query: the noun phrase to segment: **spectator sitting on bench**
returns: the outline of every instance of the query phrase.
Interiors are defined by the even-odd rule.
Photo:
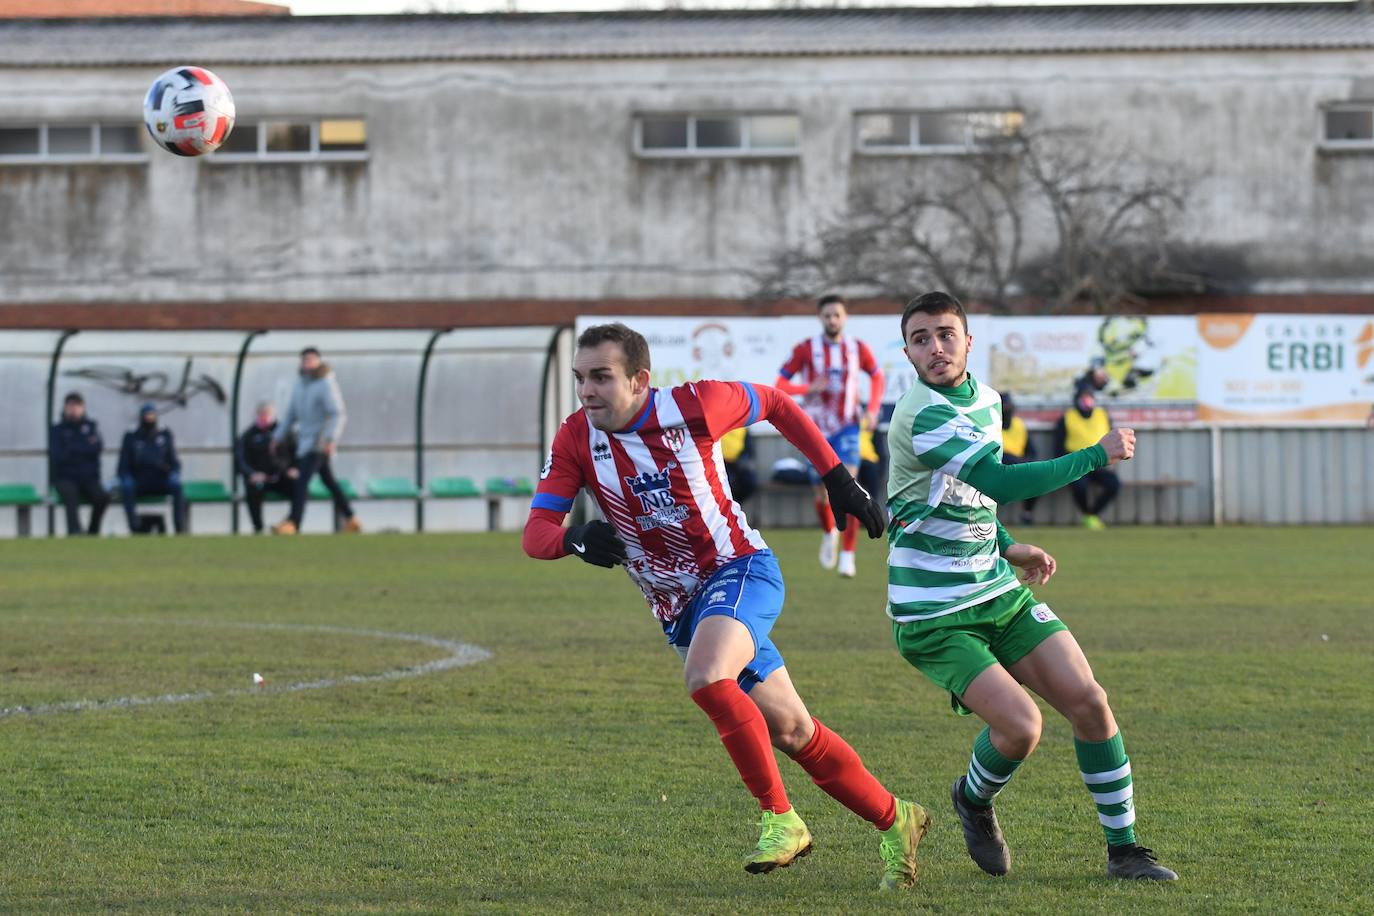
[[[101,484],[100,463],[103,441],[95,421],[86,416],[84,400],[81,394],[72,391],[64,399],[62,420],[51,428],[50,446],[51,476],[64,508],[68,535],[81,535],[79,504],[84,497],[92,506],[87,535],[98,535],[104,513],[110,501],[109,495]]]
[[[261,534],[264,527],[262,515],[263,502],[267,493],[273,492],[289,500],[293,496],[296,479],[300,474],[292,464],[295,443],[287,442],[281,449],[273,449],[272,442],[277,426],[275,410],[271,402],[263,401],[256,406],[255,424],[245,431],[236,444],[236,466],[244,481],[245,497],[254,532]]]
[[[1105,409],[1096,405],[1095,396],[1092,386],[1083,386],[1077,390],[1073,405],[1059,420],[1055,430],[1058,454],[1063,455],[1078,449],[1090,447],[1111,431],[1111,422]],[[1092,471],[1070,484],[1074,501],[1081,513],[1083,526],[1090,529],[1103,529],[1105,525],[1099,516],[1118,494],[1122,483],[1116,473],[1104,467]],[[1090,486],[1094,484],[1102,489],[1095,499],[1091,498]]]
[[[118,468],[121,496],[131,533],[145,533],[137,511],[137,499],[142,496],[165,495],[173,499],[173,523],[177,533],[185,532],[187,512],[180,476],[181,465],[177,456],[171,431],[158,426],[157,406],[150,402],[141,406],[139,426],[124,434]]]

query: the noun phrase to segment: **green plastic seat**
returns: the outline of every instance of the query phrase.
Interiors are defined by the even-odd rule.
[[[481,497],[481,492],[471,478],[458,476],[437,478],[429,482],[428,489],[430,497],[441,499],[468,498]]]
[[[308,489],[308,495],[310,500],[328,500],[333,498],[318,475],[312,477]],[[336,478],[337,483],[344,496],[350,500],[358,499],[358,494],[348,479]]]
[[[533,494],[534,490],[532,483],[528,478],[520,477],[491,477],[486,482],[485,491],[487,495],[496,496],[528,496]]]
[[[402,477],[371,478],[367,484],[367,491],[370,497],[376,499],[387,499],[412,500],[419,497],[419,491],[409,479]]]
[[[232,501],[232,497],[227,487],[219,480],[192,480],[183,482],[183,493],[188,503],[226,503]]]
[[[27,484],[0,484],[0,505],[7,506],[27,506],[38,505],[43,501],[34,486]]]

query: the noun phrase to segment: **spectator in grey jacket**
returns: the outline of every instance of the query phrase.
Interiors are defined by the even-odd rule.
[[[315,347],[307,347],[301,352],[299,374],[284,415],[274,434],[273,449],[282,449],[286,436],[294,430],[296,437],[296,463],[299,473],[295,480],[290,517],[272,528],[276,534],[295,534],[301,526],[311,478],[317,473],[331,495],[336,509],[345,522],[344,531],[357,532],[362,530],[350,504],[334,476],[330,463],[346,421],[344,402],[335,377]]]

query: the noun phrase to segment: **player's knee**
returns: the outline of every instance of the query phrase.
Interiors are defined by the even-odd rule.
[[[788,718],[780,723],[770,723],[770,736],[772,745],[789,756],[795,756],[807,747],[814,733],[812,723],[809,717]]]
[[[1095,732],[1106,728],[1112,717],[1106,691],[1096,681],[1090,680],[1080,689],[1073,705],[1073,724],[1082,730]]]
[[[1001,752],[1012,759],[1025,759],[1034,751],[1040,738],[1043,724],[1042,716],[1037,706],[1031,703],[1014,715],[1010,716],[997,727],[999,742]]]
[[[724,679],[731,679],[730,675],[721,672],[709,666],[690,666],[684,667],[684,680],[689,695],[711,684]]]

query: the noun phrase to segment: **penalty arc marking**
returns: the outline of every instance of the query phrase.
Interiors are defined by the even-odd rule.
[[[408,679],[475,664],[491,658],[491,652],[478,646],[422,634],[322,625],[125,619],[96,621],[128,624],[193,626],[207,628],[321,633],[347,636],[404,641],[434,647],[448,652],[446,656],[414,666],[389,670],[374,674],[353,674],[282,685],[144,696],[134,696],[100,700],[77,700],[27,706],[0,707],[0,720],[17,716],[34,716],[65,712],[81,712],[175,704],[238,696],[293,693],[351,685]]]

